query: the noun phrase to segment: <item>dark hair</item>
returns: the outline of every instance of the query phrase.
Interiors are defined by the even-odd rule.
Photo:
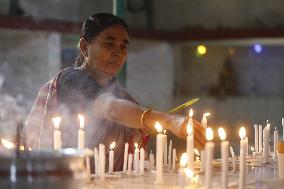
[[[109,13],[99,13],[88,17],[83,24],[81,31],[80,38],[80,39],[83,38],[89,43],[91,43],[95,38],[98,34],[107,28],[114,25],[118,24],[124,27],[127,32],[128,32],[128,27],[126,23],[119,17]],[[84,58],[80,51],[79,53],[79,55],[76,59],[75,65],[76,67],[80,67],[83,63],[84,62]]]

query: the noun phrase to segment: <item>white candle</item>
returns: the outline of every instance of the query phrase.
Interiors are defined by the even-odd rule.
[[[246,136],[244,140],[246,141],[246,155],[248,156],[249,147],[248,146],[248,137]]]
[[[163,155],[163,159],[164,165],[167,165],[167,139],[166,130],[164,130],[164,144]]]
[[[132,168],[133,158],[133,154],[129,154],[128,157],[128,174],[131,174],[132,172]]]
[[[99,175],[99,155],[97,147],[95,148],[94,149],[94,156],[95,170],[95,174],[98,175]]]
[[[155,160],[153,152],[152,154],[152,149],[149,156],[149,159],[150,163],[149,161],[150,167],[149,165],[151,171],[152,170],[155,168]]]
[[[235,172],[236,170],[236,157],[234,153],[234,151],[232,147],[233,146],[230,146],[230,150],[233,161],[233,170],[231,171]]]
[[[200,171],[203,171],[201,172],[205,171],[205,170],[206,154],[204,150],[201,150],[201,157],[200,155],[201,162]],[[201,121],[201,124],[206,131],[207,125],[207,117],[210,116],[210,113],[204,113]]]
[[[129,144],[127,143],[125,143],[124,154],[123,170],[124,174],[125,172],[126,174],[127,166],[128,152]]]
[[[194,141],[193,137],[194,139],[193,132],[193,125],[190,124],[190,122],[188,122],[187,127],[187,135],[188,133],[187,140],[187,157],[188,155],[187,162],[187,167],[192,170],[194,169]]]
[[[143,175],[144,174],[144,170],[145,158],[145,152],[144,148],[140,148],[140,166],[139,171],[140,169],[140,175]]]
[[[277,151],[278,137],[278,131],[275,126],[274,135],[274,156],[273,154],[274,158],[275,160],[277,157]]]
[[[177,158],[176,154],[176,150],[174,147],[173,151],[172,160],[172,170],[176,171],[175,170],[176,168],[176,162]]]
[[[60,150],[62,147],[61,132],[59,129],[60,124],[61,120],[61,117],[56,117],[52,118],[52,120],[54,124],[55,129],[54,132],[54,150]]]
[[[86,162],[86,169],[89,176],[91,175],[91,169],[90,156],[93,155],[93,151],[91,149],[87,149],[85,150]]]
[[[228,157],[229,143],[226,139],[226,133],[224,129],[223,128],[219,128],[218,130],[218,134],[219,134],[221,141],[222,139],[221,145],[221,149],[222,167],[222,178],[221,183],[222,189],[227,189],[228,187],[228,177],[227,179],[228,171]]]
[[[105,145],[101,144],[99,144],[99,169],[100,173],[99,176],[100,174],[100,179],[103,180],[104,180],[105,176]]]
[[[258,130],[258,125],[256,124],[254,124],[255,138],[255,152],[259,152],[259,144],[258,139],[259,141]]]
[[[85,146],[85,138],[84,123],[84,117],[80,114],[78,114],[78,116],[80,123],[80,129],[78,131],[78,150],[84,150]]]
[[[139,150],[138,145],[136,142],[135,144],[134,159],[134,171],[138,173],[139,171]]]
[[[263,143],[262,145],[262,142],[263,137],[262,134],[262,125],[259,125],[259,152],[263,153],[262,152],[263,149],[262,148]]]
[[[185,181],[184,168],[187,164],[188,159],[188,155],[187,153],[183,153],[180,159],[180,168],[178,172],[179,174],[179,182],[180,188],[184,188],[185,184]]]
[[[172,161],[172,140],[170,140],[169,147],[168,153],[169,151],[168,157],[168,161],[169,169],[171,169]]]
[[[239,185],[239,189],[244,189],[245,179],[246,169],[245,171],[246,155],[246,145],[247,145],[245,140],[244,140],[246,136],[246,131],[244,127],[241,127],[240,132],[239,130],[239,135],[241,139],[240,142],[240,166]]]
[[[163,179],[163,146],[164,137],[162,133],[161,133],[163,129],[159,122],[156,122],[155,125],[155,127],[158,132],[157,136],[156,137],[156,182],[157,184],[161,184]]]
[[[268,163],[269,151],[269,129],[267,125],[263,130],[263,163]]]
[[[212,129],[208,127],[206,130],[206,135],[207,141],[205,146],[206,154],[206,162],[205,179],[206,189],[211,189],[212,187],[212,164],[214,149],[215,144],[212,142],[211,142],[213,139],[213,133]]]
[[[113,149],[114,149],[116,143],[114,142],[112,142],[110,146],[109,157],[109,172],[112,173],[113,171],[113,165],[114,157],[114,153]]]

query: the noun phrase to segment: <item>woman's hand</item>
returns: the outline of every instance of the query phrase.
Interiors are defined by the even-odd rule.
[[[169,128],[174,134],[180,138],[185,139],[186,139],[187,135],[187,126],[189,118],[188,117],[186,118],[180,116],[176,116],[176,114],[173,118],[172,123],[173,121],[172,127]],[[193,119],[194,135],[194,147],[200,150],[204,148],[206,140],[205,135],[205,130],[203,126],[197,121]]]

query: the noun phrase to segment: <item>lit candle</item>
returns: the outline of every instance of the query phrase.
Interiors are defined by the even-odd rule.
[[[161,133],[163,129],[160,123],[158,122],[156,122],[155,125],[155,127],[158,132],[157,136],[156,137],[156,183],[158,184],[162,183],[163,177],[163,147],[164,137],[162,133]]]
[[[114,157],[114,153],[113,149],[114,149],[116,143],[114,142],[112,142],[110,146],[109,157],[109,172],[112,173],[113,171],[113,165]]]
[[[246,154],[248,157],[248,150],[249,152],[248,148],[249,150],[248,141],[248,137],[246,135],[245,139],[246,143]]]
[[[139,171],[140,169],[140,175],[143,175],[144,174],[144,170],[145,156],[145,152],[144,148],[140,148],[140,166]]]
[[[85,154],[86,158],[85,156],[86,160],[86,168],[89,178],[91,175],[91,169],[90,156],[93,155],[93,151],[90,149],[85,149]]]
[[[80,123],[80,129],[78,131],[78,150],[83,150],[85,147],[85,138],[84,123],[84,117],[80,114],[78,114],[78,116]]]
[[[255,138],[255,152],[259,152],[259,144],[258,139],[259,141],[258,130],[258,125],[256,124],[254,124]]]
[[[167,165],[167,139],[166,130],[162,131],[164,132],[164,136],[163,134],[164,140],[164,144],[163,155],[163,159],[164,165]]]
[[[130,175],[132,172],[132,168],[133,158],[133,154],[129,154],[128,157],[128,173],[126,173]]]
[[[220,138],[222,142],[221,143],[221,149],[222,167],[222,178],[221,183],[222,189],[227,189],[228,185],[228,177],[227,179],[228,172],[228,157],[229,143],[226,139],[226,133],[225,131],[222,127],[218,129],[218,133]]]
[[[200,171],[203,171],[201,172],[205,171],[205,167],[206,157],[205,157],[206,155],[204,150],[201,150],[201,157],[200,155],[201,162]],[[204,113],[201,121],[201,124],[206,131],[207,125],[207,117],[210,116],[210,113]]]
[[[266,126],[263,130],[263,163],[268,163],[269,151],[269,126]]]
[[[239,135],[241,139],[240,142],[240,165],[239,182],[239,189],[244,189],[245,179],[246,169],[245,171],[246,155],[246,144],[247,146],[245,139],[246,135],[246,131],[244,127],[241,127],[239,131]]]
[[[138,144],[137,143],[133,144],[135,145],[134,158],[134,171],[138,173],[139,171],[139,151]]]
[[[172,160],[172,170],[175,171],[176,167],[176,161],[177,159],[176,150],[174,147],[173,151]]]
[[[179,176],[180,188],[184,188],[185,183],[184,172],[184,168],[187,164],[188,159],[188,155],[187,153],[183,153],[180,159],[180,167],[179,172],[178,170]]]
[[[99,176],[100,174],[100,179],[103,180],[105,179],[105,145],[101,144],[99,144],[99,169],[100,173]]]
[[[99,175],[99,155],[97,147],[95,147],[94,150],[94,156],[95,170],[95,174],[98,175]]]
[[[205,146],[206,154],[206,162],[205,179],[206,189],[211,189],[212,187],[212,163],[214,150],[214,146],[215,146],[213,142],[211,142],[213,139],[213,132],[211,128],[209,126],[206,130],[206,137],[207,141]]]
[[[124,154],[123,170],[124,174],[125,172],[126,174],[127,166],[128,152],[129,144],[127,143],[125,143]]]
[[[62,147],[61,132],[59,129],[60,124],[61,120],[61,117],[56,117],[52,118],[52,120],[54,124],[55,129],[54,132],[54,150],[60,150]]]
[[[273,153],[274,159],[277,159],[277,151],[278,137],[278,131],[275,126],[274,135],[274,155]]]
[[[169,145],[169,149],[168,153],[169,151],[168,157],[168,161],[169,169],[171,169],[172,161],[172,140],[171,139]]]
[[[263,149],[262,148],[263,143],[262,145],[262,142],[263,137],[262,134],[262,125],[259,125],[259,151],[261,154]]]
[[[188,122],[187,127],[187,152],[188,156],[187,161],[187,167],[192,170],[193,170],[194,166],[194,144],[193,129],[193,125],[190,124],[190,122]]]

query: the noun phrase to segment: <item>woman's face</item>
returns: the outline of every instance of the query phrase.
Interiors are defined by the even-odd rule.
[[[119,72],[126,60],[128,52],[129,40],[128,33],[123,26],[119,25],[114,25],[107,28],[98,34],[92,42],[86,45],[87,54],[84,54],[86,61],[86,65],[87,69],[94,73],[98,73],[105,74],[109,76],[115,76]]]

